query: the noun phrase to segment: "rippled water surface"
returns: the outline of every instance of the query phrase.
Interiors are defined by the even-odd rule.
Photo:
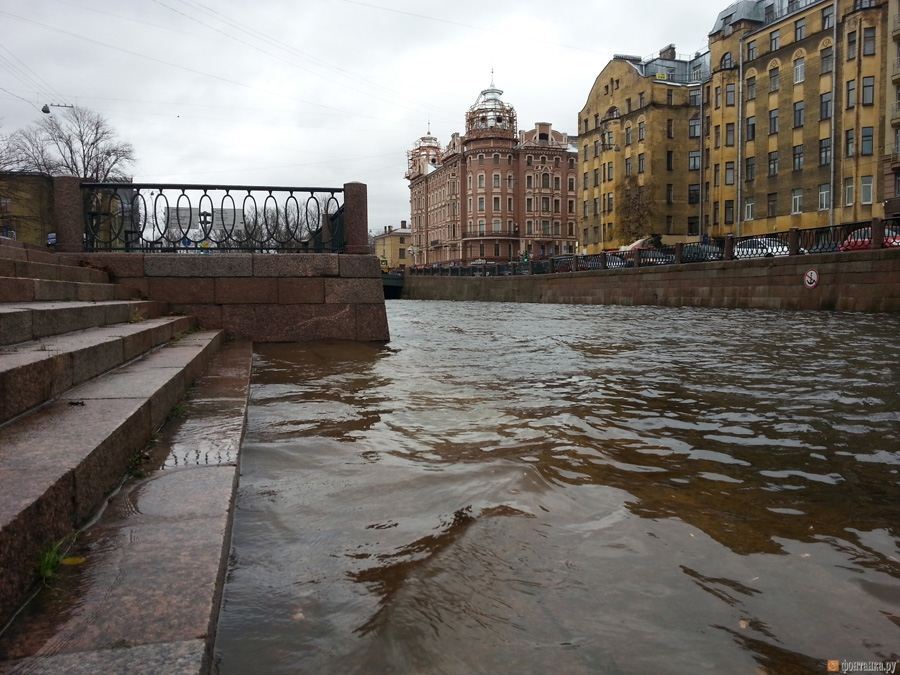
[[[824,660],[900,659],[900,317],[877,315],[727,310],[392,301],[387,304],[393,340],[387,348],[357,344],[259,345],[257,351],[230,570],[216,647],[224,673],[265,672],[567,673],[824,672]]]

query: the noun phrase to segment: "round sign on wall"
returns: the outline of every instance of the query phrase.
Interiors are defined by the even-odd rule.
[[[810,289],[817,288],[819,281],[819,272],[815,269],[810,269],[805,272],[803,282],[805,287]]]

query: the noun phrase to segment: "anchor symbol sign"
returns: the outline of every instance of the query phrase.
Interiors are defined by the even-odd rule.
[[[811,289],[816,288],[819,282],[819,276],[818,271],[814,269],[810,269],[805,272],[804,277],[804,283],[805,287]]]

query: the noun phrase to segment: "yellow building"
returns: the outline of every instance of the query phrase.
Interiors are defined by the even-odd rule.
[[[578,201],[580,208],[580,237],[582,252],[593,253],[623,245],[643,236],[659,233],[667,244],[700,235],[699,155],[701,146],[699,123],[702,85],[709,77],[708,52],[679,57],[672,44],[651,59],[617,55],[599,74],[579,115],[579,164]]]
[[[668,242],[700,236],[745,235],[863,221],[884,215],[883,200],[900,195],[900,70],[897,57],[900,34],[896,5],[868,0],[739,0],[720,13],[708,38],[709,53],[680,57],[671,45],[650,60],[618,55],[600,73],[579,116],[581,179],[579,183],[580,231],[587,253],[615,247],[655,232]]]
[[[884,89],[886,85],[887,5],[867,0],[795,0],[787,3],[770,0],[744,0],[721,12],[708,39],[713,73],[704,88],[703,230],[713,235],[762,233],[862,221],[883,215],[884,183],[881,165],[885,144]]]
[[[52,213],[53,193],[52,178],[44,174],[20,172],[0,172],[0,236],[44,247],[53,228]]]
[[[375,247],[375,253],[382,262],[382,267],[392,270],[403,269],[412,258],[408,250],[413,242],[411,238],[412,232],[407,227],[406,221],[401,221],[400,227],[396,229],[391,226],[385,227],[383,232],[374,237]]]

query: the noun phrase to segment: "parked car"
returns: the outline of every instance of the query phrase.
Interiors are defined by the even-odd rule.
[[[769,237],[752,237],[736,242],[734,246],[734,258],[764,257],[784,256],[789,254],[789,248],[787,244],[777,238]],[[800,252],[805,254],[805,250],[801,249]]]
[[[682,262],[697,262],[722,260],[724,257],[724,251],[716,245],[712,244],[701,244],[689,243],[684,246],[682,257]]]
[[[872,228],[868,226],[853,231],[838,247],[839,252],[866,249],[871,248],[872,232]],[[887,247],[900,246],[900,227],[895,225],[885,226],[885,232],[883,242],[883,247]]]

